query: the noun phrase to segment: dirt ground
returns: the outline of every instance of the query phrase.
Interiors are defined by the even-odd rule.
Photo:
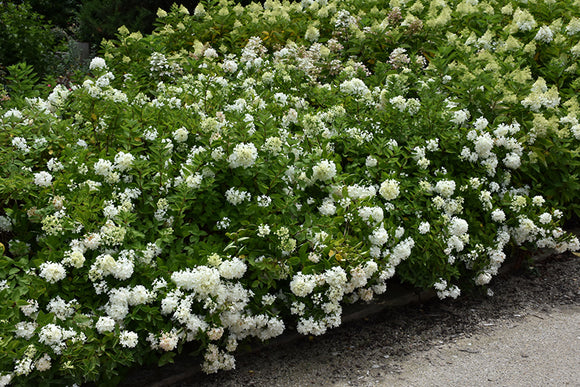
[[[186,359],[164,369],[143,371],[127,385],[192,387],[197,386],[311,386],[346,385],[363,386],[386,385],[422,385],[412,381],[417,368],[422,369],[421,361],[427,359],[425,364],[432,364],[431,358],[453,347],[454,343],[463,343],[465,351],[455,346],[455,355],[475,353],[467,344],[472,337],[480,344],[480,335],[488,335],[536,319],[544,319],[548,316],[565,313],[571,307],[578,313],[580,304],[580,259],[572,253],[552,256],[539,263],[494,278],[490,287],[495,294],[491,297],[484,295],[462,296],[456,300],[444,300],[432,299],[424,303],[389,308],[367,317],[346,323],[320,337],[303,337],[283,344],[267,346],[256,352],[237,356],[236,370],[210,375],[202,374]],[[571,328],[575,339],[580,338],[580,328],[576,325]],[[439,363],[440,371],[450,373],[452,369]],[[559,321],[565,324],[571,320],[562,316]],[[573,358],[576,363],[580,370],[580,362]],[[434,356],[428,351],[438,351]]]

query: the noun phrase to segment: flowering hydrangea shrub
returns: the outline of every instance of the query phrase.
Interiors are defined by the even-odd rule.
[[[154,361],[164,365],[185,347],[194,349],[207,373],[235,367],[233,354],[241,341],[268,340],[292,328],[303,334],[319,335],[340,324],[345,303],[368,302],[386,292],[393,276],[415,287],[435,290],[440,298],[460,296],[462,290],[488,285],[510,253],[519,248],[551,248],[561,252],[580,248],[578,239],[562,230],[562,221],[576,210],[580,106],[575,95],[578,85],[578,8],[563,2],[510,2],[506,5],[473,1],[308,1],[290,3],[268,1],[243,7],[227,1],[203,2],[192,11],[180,5],[159,13],[157,30],[147,36],[121,28],[117,41],[104,42],[101,54],[90,62],[90,74],[82,83],[0,110],[0,169],[4,178],[0,190],[0,240],[7,248],[0,260],[0,384],[29,384],[41,379],[74,383],[115,381],[122,367]],[[564,9],[551,21],[550,8]]]

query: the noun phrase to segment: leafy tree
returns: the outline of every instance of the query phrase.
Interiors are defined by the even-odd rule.
[[[59,43],[59,41],[51,29],[51,24],[44,16],[34,12],[30,4],[25,3],[19,4],[5,2],[4,4],[0,3],[3,9],[0,13],[0,61],[0,67],[6,67],[21,62],[25,62],[33,66],[36,71],[40,74],[44,74],[50,69],[54,53]]]

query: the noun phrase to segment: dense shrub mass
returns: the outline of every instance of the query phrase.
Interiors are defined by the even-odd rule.
[[[33,66],[39,71],[45,71],[51,66],[54,59],[54,50],[58,50],[60,42],[57,36],[52,32],[50,23],[46,21],[43,16],[33,11],[29,4],[15,4],[11,2],[0,2],[0,84],[3,83],[3,67],[9,66],[23,61]]]
[[[300,3],[269,1],[244,7],[225,1],[205,3],[190,10],[182,6],[159,11],[156,31],[146,36],[121,27],[117,40],[104,42],[102,54],[91,61],[89,78],[69,89],[59,85],[37,97],[6,100],[0,115],[0,172],[0,239],[7,248],[0,262],[0,384],[111,382],[124,366],[147,362],[167,363],[188,343],[200,356],[205,373],[234,367],[233,353],[240,342],[253,338],[266,340],[293,328],[303,334],[319,335],[340,324],[343,304],[370,300],[386,291],[393,276],[418,288],[434,288],[441,298],[458,296],[461,291],[487,285],[513,248],[579,250],[579,241],[561,229],[562,220],[578,211],[579,117],[580,2],[576,1],[414,1],[304,0]]]

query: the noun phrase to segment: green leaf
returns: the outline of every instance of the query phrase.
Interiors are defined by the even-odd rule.
[[[176,353],[171,351],[165,353],[160,357],[158,362],[158,366],[161,367],[165,365],[174,363],[174,359],[176,355]]]

